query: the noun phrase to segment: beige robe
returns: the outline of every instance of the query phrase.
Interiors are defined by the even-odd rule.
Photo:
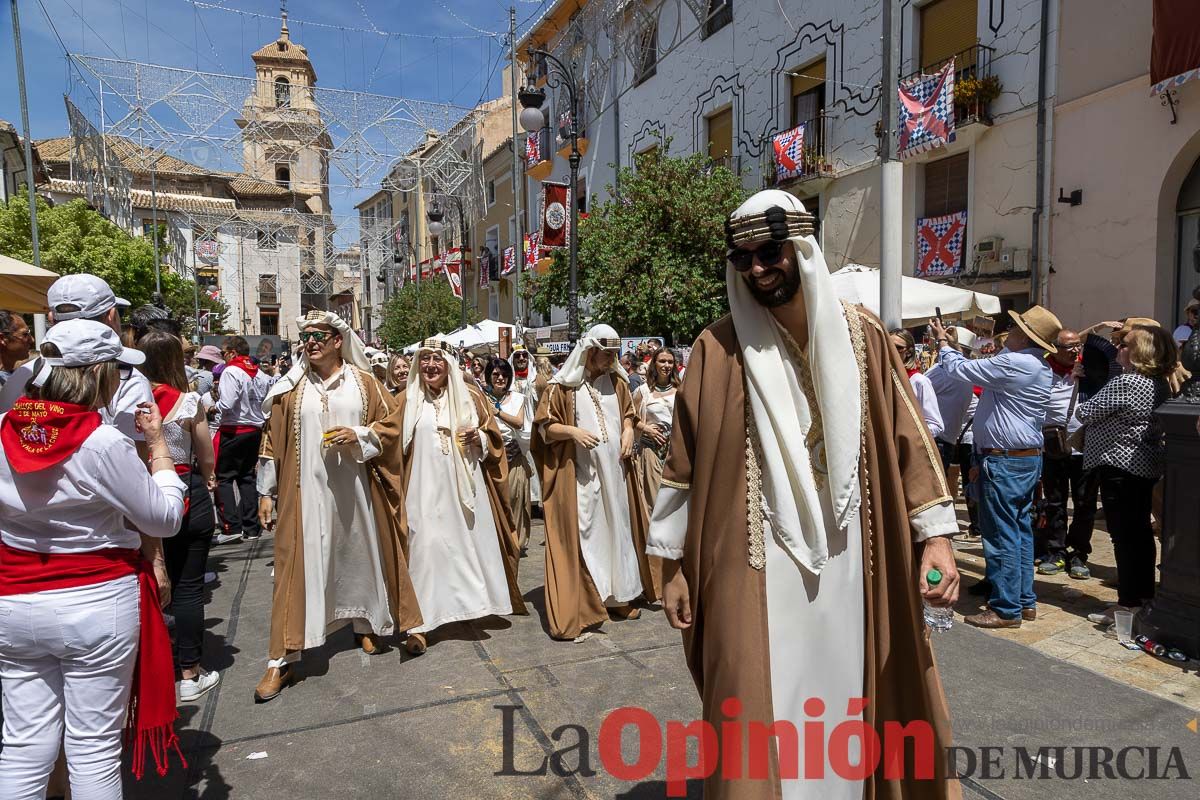
[[[300,430],[296,404],[299,392],[295,389],[274,398],[259,454],[274,461],[277,475],[278,518],[274,540],[274,581],[269,650],[270,659],[281,659],[289,652],[303,650],[305,638],[305,577],[303,536],[301,520],[299,448],[296,440]],[[366,464],[371,481],[370,498],[379,539],[379,548],[389,607],[397,632],[408,630],[423,623],[409,575],[398,511],[403,509],[400,454],[398,449],[385,447],[379,456]],[[377,431],[392,412],[395,400],[370,373],[352,366],[365,393],[361,424]]]
[[[580,549],[575,448],[574,441],[546,442],[541,434],[542,426],[554,423],[575,426],[575,406],[577,390],[551,382],[541,396],[532,434],[532,451],[541,469],[542,493],[546,538],[545,571],[545,596],[547,620],[553,638],[568,640],[578,637],[584,629],[608,620],[608,613],[591,578]],[[627,458],[623,464],[630,515],[630,530],[638,560],[644,598],[652,603],[658,599],[654,574],[661,574],[661,559],[645,554],[648,518],[631,461]],[[627,382],[614,375],[614,383],[623,421],[635,419],[636,415]]]
[[[693,624],[683,634],[686,658],[702,699],[704,717],[722,734],[720,703],[730,696],[742,700],[737,730],[745,733],[747,721],[773,722],[765,571],[750,567],[747,476],[747,440],[742,351],[730,316],[705,329],[695,344],[675,406],[675,425],[661,484],[689,491],[687,529],[681,565],[691,593]],[[885,721],[928,720],[934,730],[937,780],[914,780],[911,765],[905,770],[908,780],[884,781],[878,771],[864,786],[863,798],[957,798],[961,791],[957,781],[943,781],[943,749],[951,740],[949,712],[924,624],[918,587],[919,547],[914,545],[910,517],[949,499],[937,453],[921,419],[905,370],[881,323],[872,313],[854,307],[858,312],[850,327],[860,370],[865,371],[865,431],[861,461],[865,626],[865,719],[883,738]],[[714,800],[778,800],[778,753],[772,748],[769,780],[721,780],[721,764],[705,783],[704,797]],[[811,647],[836,647],[838,642],[812,642]]]

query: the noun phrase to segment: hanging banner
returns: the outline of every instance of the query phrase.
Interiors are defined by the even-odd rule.
[[[567,247],[568,215],[567,207],[568,199],[568,185],[548,182],[542,182],[542,220],[541,245],[548,248]]]
[[[515,268],[515,247],[511,246],[504,249],[503,254],[502,268],[500,273],[502,276],[507,275],[513,272]]]
[[[525,270],[533,270],[536,266],[540,254],[541,244],[541,233],[526,234],[524,238],[525,246]]]
[[[540,162],[542,158],[540,153],[539,132],[528,133],[526,137],[526,160],[527,166],[532,166]]]
[[[904,158],[955,141],[955,113],[954,98],[955,76],[955,62],[952,58],[940,71],[930,75],[922,74],[901,81],[898,88],[899,110],[899,157]]]
[[[915,274],[918,278],[954,275],[962,271],[963,253],[967,220],[967,212],[963,211],[942,216],[917,219],[917,246]]]
[[[491,250],[487,247],[483,247],[480,253],[479,260],[479,288],[488,288],[490,281],[490,274],[492,267],[492,255]]]
[[[220,301],[220,291],[218,287],[214,286],[208,289],[207,293],[211,300],[216,301]]]
[[[776,177],[778,183],[802,175],[804,171],[803,159],[804,137],[804,126],[800,125],[790,130],[775,135],[772,140],[776,166]]]
[[[1154,0],[1150,65],[1151,95],[1157,95],[1169,89],[1174,89],[1195,78],[1200,77],[1200,7],[1192,0]]]
[[[462,262],[461,253],[459,253],[457,258],[452,258],[450,253],[443,253],[441,259],[441,264],[443,273],[449,282],[455,297],[461,299],[463,295],[462,276]]]

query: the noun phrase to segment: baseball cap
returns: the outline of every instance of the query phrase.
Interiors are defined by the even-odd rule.
[[[92,274],[82,273],[59,277],[52,285],[47,292],[47,303],[52,312],[57,323],[77,319],[95,319],[116,306],[125,307],[131,306],[127,300],[115,296],[106,281]],[[59,306],[75,306],[79,309],[75,311],[57,311]]]
[[[60,353],[59,357],[45,357],[41,359],[43,366],[34,380],[34,384],[40,386],[49,375],[49,367],[78,367],[113,361],[132,366],[143,364],[146,355],[138,350],[124,347],[118,335],[107,325],[96,321],[77,319],[55,324],[47,333],[43,341],[55,345]]]

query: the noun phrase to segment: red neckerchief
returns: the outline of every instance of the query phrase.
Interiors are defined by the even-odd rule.
[[[22,550],[0,543],[0,596],[21,594],[93,585],[130,575],[138,575],[140,596],[140,629],[133,681],[126,720],[126,741],[133,744],[131,771],[137,779],[142,777],[145,764],[145,749],[148,744],[159,776],[167,774],[169,750],[174,749],[186,769],[187,763],[179,749],[174,723],[177,717],[171,643],[161,611],[157,586],[150,563],[143,558],[137,549],[108,548],[82,553],[45,553]]]
[[[976,397],[980,397],[983,391],[982,387],[977,386],[973,386],[972,389],[973,393]]]
[[[177,404],[181,394],[178,390],[166,384],[159,384],[152,387],[152,396],[164,421]]]
[[[1061,365],[1053,358],[1047,357],[1046,360],[1047,363],[1055,374],[1061,377],[1066,377],[1070,376],[1074,368],[1074,364],[1065,367]]]
[[[250,378],[255,378],[259,370],[258,366],[254,365],[248,356],[239,355],[227,362],[226,366],[229,367],[235,366],[240,368],[247,373]]]
[[[100,414],[81,405],[51,401],[35,400],[22,396],[5,416],[0,431],[0,442],[13,470],[21,474],[39,471],[60,464],[77,451],[83,443],[101,424]]]
[[[907,374],[910,379],[916,374],[920,372],[919,368],[914,367],[912,368],[907,368]]]
[[[528,363],[525,368],[521,370],[514,369],[514,374],[516,378],[524,380],[528,377],[529,371]]]

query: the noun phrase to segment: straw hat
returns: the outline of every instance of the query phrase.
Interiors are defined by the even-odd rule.
[[[1007,312],[1017,325],[1034,343],[1051,353],[1057,352],[1054,342],[1062,328],[1061,322],[1053,313],[1038,304],[1019,314],[1011,309]]]
[[[1135,326],[1139,326],[1161,327],[1160,323],[1152,318],[1136,317],[1129,317],[1124,320],[1121,328],[1114,331],[1110,336],[1110,340],[1113,344],[1118,345],[1122,342],[1126,335],[1130,333]]]

